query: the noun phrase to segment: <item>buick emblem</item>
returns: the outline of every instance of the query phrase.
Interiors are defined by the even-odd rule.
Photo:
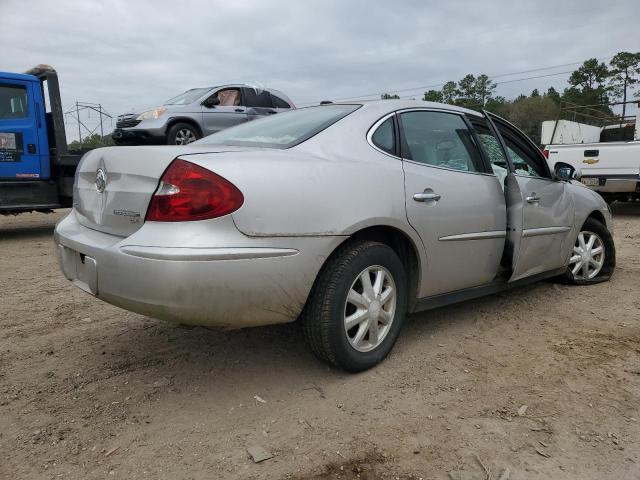
[[[98,192],[99,193],[103,193],[106,187],[107,180],[107,176],[106,171],[101,168],[99,168],[96,173],[95,181],[95,185]]]

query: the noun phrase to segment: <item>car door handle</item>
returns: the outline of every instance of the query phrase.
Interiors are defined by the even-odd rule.
[[[414,202],[415,201],[420,202],[435,201],[439,201],[441,198],[441,194],[420,192],[413,195]]]
[[[526,201],[529,203],[533,204],[534,203],[539,203],[541,198],[534,193],[532,193],[532,195],[526,197]]]
[[[237,108],[236,107],[235,112],[244,112],[245,110],[241,108]]]

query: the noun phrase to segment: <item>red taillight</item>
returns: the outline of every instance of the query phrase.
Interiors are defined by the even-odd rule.
[[[544,148],[542,152],[544,156],[544,157],[548,159],[549,157],[549,150],[545,148],[545,150]]]
[[[204,168],[184,160],[176,159],[170,165],[164,173],[149,205],[146,216],[146,221],[155,221],[170,222],[204,220],[219,217],[230,213],[238,209],[243,204],[244,198],[239,189],[226,179]]]

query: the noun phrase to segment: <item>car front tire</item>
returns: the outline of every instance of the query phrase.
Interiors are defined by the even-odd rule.
[[[357,372],[372,368],[387,356],[397,339],[407,313],[407,281],[404,267],[398,255],[387,245],[370,241],[350,242],[341,247],[328,261],[317,278],[302,316],[302,324],[304,335],[311,349],[318,358],[346,371]]]
[[[167,145],[185,145],[193,142],[197,140],[201,137],[197,129],[193,126],[187,123],[176,123],[169,128],[167,132]]]
[[[573,248],[565,276],[565,280],[569,283],[577,285],[588,285],[608,281],[614,272],[616,263],[614,241],[606,226],[594,218],[588,218],[582,227]]]

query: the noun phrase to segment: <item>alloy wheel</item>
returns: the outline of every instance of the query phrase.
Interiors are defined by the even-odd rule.
[[[576,280],[589,280],[594,278],[600,273],[605,261],[605,251],[602,239],[595,233],[588,231],[581,231],[578,236],[575,246],[573,248],[573,254],[569,262],[571,273]]]
[[[176,134],[175,141],[176,145],[185,145],[193,142],[198,139],[195,134],[192,130],[188,129],[179,129]]]
[[[368,267],[360,273],[352,284],[347,296],[344,313],[344,328],[350,345],[359,352],[368,352],[379,346],[388,334],[394,319],[397,301],[397,294],[395,282],[390,272],[384,267],[377,265]]]

